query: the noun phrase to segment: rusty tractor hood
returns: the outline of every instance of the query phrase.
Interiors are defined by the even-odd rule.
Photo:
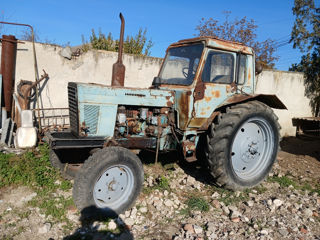
[[[152,107],[170,107],[174,105],[174,100],[175,92],[170,90],[150,89],[130,88],[124,87],[108,86],[97,84],[90,83],[69,83],[69,87],[72,84],[76,87],[78,95],[77,97],[79,102],[91,104],[123,105],[147,106]]]

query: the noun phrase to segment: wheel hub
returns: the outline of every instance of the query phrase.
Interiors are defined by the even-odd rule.
[[[109,184],[107,184],[109,192],[110,191],[115,191],[116,189],[117,183],[114,178]]]
[[[133,190],[133,174],[129,167],[123,166],[114,166],[107,169],[99,178],[95,183],[93,195],[95,203],[100,207],[110,207],[114,205],[120,205],[127,200],[128,196],[130,195]]]
[[[245,141],[242,142],[240,150],[241,154],[241,160],[246,163],[248,163],[254,160],[259,154],[259,140],[258,140],[255,138],[247,137]]]

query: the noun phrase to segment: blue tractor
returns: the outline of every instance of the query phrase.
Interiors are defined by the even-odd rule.
[[[152,149],[156,151],[156,159],[159,152],[177,150],[181,151],[186,161],[191,162],[197,160],[196,150],[201,148],[210,172],[220,186],[234,190],[239,190],[256,186],[268,175],[276,158],[279,144],[279,125],[276,117],[271,108],[286,109],[285,105],[274,95],[255,94],[256,78],[255,56],[252,49],[242,44],[209,37],[201,37],[179,41],[169,46],[158,76],[154,78],[152,85],[149,89],[129,88],[123,86],[124,71],[113,77],[112,86],[94,84],[70,82],[68,88],[70,123],[71,127],[69,132],[52,133],[48,134],[51,151],[50,157],[53,165],[60,168],[66,177],[75,177],[73,192],[75,204],[81,210],[93,208],[104,214],[118,214],[129,208],[139,195],[143,184],[144,176],[142,163],[132,149]]]

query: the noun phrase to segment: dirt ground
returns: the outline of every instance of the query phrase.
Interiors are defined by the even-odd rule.
[[[312,182],[314,184],[320,184],[320,139],[306,138],[301,138],[289,137],[283,139],[280,145],[281,150],[278,154],[278,162],[281,168],[281,170],[296,177]]]
[[[148,176],[145,180],[144,187],[151,190],[142,193],[134,207],[120,216],[126,225],[117,229],[118,222],[95,222],[89,227],[84,227],[80,221],[80,215],[76,209],[69,209],[66,214],[69,223],[61,222],[53,222],[36,207],[31,207],[27,204],[36,194],[26,187],[18,186],[0,189],[0,239],[31,239],[50,240],[67,239],[173,239],[298,239],[320,239],[320,198],[315,192],[302,192],[289,186],[282,188],[280,183],[267,180],[256,190],[254,190],[247,195],[245,200],[241,199],[242,194],[236,193],[227,200],[233,201],[231,205],[225,204],[223,199],[228,198],[228,194],[210,187],[208,183],[208,177],[201,169],[186,163],[180,163],[172,170],[163,168],[159,165],[145,164],[145,171]],[[287,137],[281,141],[281,149],[277,158],[278,162],[273,169],[271,176],[290,176],[295,182],[308,183],[313,187],[320,188],[320,140],[316,139]],[[191,215],[181,215],[182,210],[186,209],[186,196],[196,195],[200,193],[208,203],[210,208],[209,212],[193,211]],[[169,181],[168,189],[158,189],[154,190],[151,186],[156,184],[157,177],[164,175]],[[58,198],[60,194],[71,197],[71,189],[67,192],[56,193]],[[239,212],[239,216],[233,217],[231,213]]]

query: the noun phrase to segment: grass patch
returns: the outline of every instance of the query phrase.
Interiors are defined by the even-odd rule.
[[[157,179],[157,183],[156,188],[163,191],[166,190],[170,190],[169,181],[169,179],[164,176],[161,176],[161,177]]]
[[[198,211],[205,212],[209,211],[209,205],[207,201],[203,198],[201,197],[194,197],[194,196],[185,201],[185,203],[187,206],[187,208],[181,209],[179,213],[182,215],[191,216],[192,216],[192,211]]]
[[[44,195],[37,197],[29,203],[34,207],[39,207],[46,216],[50,216],[52,217],[54,221],[67,221],[65,214],[68,208],[74,205],[73,200],[70,196],[70,198],[66,198],[62,196],[54,198],[49,195],[43,196]]]
[[[253,188],[253,189],[257,191],[257,194],[261,194],[266,192],[268,189],[260,184],[260,185]]]
[[[209,189],[208,189],[211,193],[209,194],[213,194],[215,192],[219,193],[220,197],[217,198],[218,200],[222,202],[226,205],[230,205],[249,200],[249,193],[251,193],[251,189],[246,189],[239,193],[238,194],[235,192],[227,189],[221,188],[214,186],[208,186]],[[266,189],[261,189],[261,191],[266,191]]]
[[[65,198],[61,196],[57,197],[53,194],[59,189],[63,191],[66,191],[72,188],[71,182],[63,179],[58,171],[52,167],[49,158],[49,149],[47,145],[41,145],[36,149],[30,150],[20,156],[12,154],[8,154],[0,153],[0,187],[15,186],[23,185],[29,187],[37,193],[37,196],[28,203],[34,207],[39,207],[46,216],[52,216],[53,221],[67,220],[65,216],[66,211],[69,207],[74,205],[72,198]],[[26,218],[29,212],[21,213],[21,218]],[[56,183],[58,179],[59,184]]]
[[[24,219],[24,218],[28,218],[31,213],[31,212],[32,211],[28,210],[23,212],[18,212],[17,214],[19,218]]]
[[[206,212],[209,211],[209,205],[206,200],[200,197],[192,197],[186,201],[187,206],[192,210],[198,210],[202,212]]]
[[[289,187],[291,185],[295,188],[297,188],[297,183],[292,179],[287,176],[282,176],[280,177],[276,176],[272,176],[274,177],[269,177],[268,180],[270,182],[275,182],[280,183],[278,184],[282,187]]]
[[[20,156],[17,156],[13,154],[8,154],[0,153],[0,188],[3,187],[13,185],[23,185],[38,189],[51,190],[55,190],[57,186],[54,183],[58,177],[58,172],[52,168],[50,163],[48,154],[49,150],[47,145],[40,145],[37,150],[31,150],[27,152]]]
[[[67,180],[63,180],[60,185],[60,189],[64,191],[67,191],[71,189],[72,187],[72,183],[71,182]]]
[[[320,186],[319,184],[313,185],[311,183],[307,182],[297,182],[287,176],[277,177],[278,176],[275,176],[268,178],[269,183],[270,182],[277,182],[282,188],[286,188],[290,186],[290,185],[293,186],[294,189],[300,190],[305,192],[306,191],[313,193],[318,193],[319,196],[320,194]]]
[[[154,186],[150,187],[144,187],[143,189],[143,193],[148,194],[149,194],[155,190],[156,189],[160,190],[158,191],[163,191],[168,190],[166,191],[171,191],[169,183],[169,179],[164,176],[160,176],[160,177],[156,179],[155,184]]]

